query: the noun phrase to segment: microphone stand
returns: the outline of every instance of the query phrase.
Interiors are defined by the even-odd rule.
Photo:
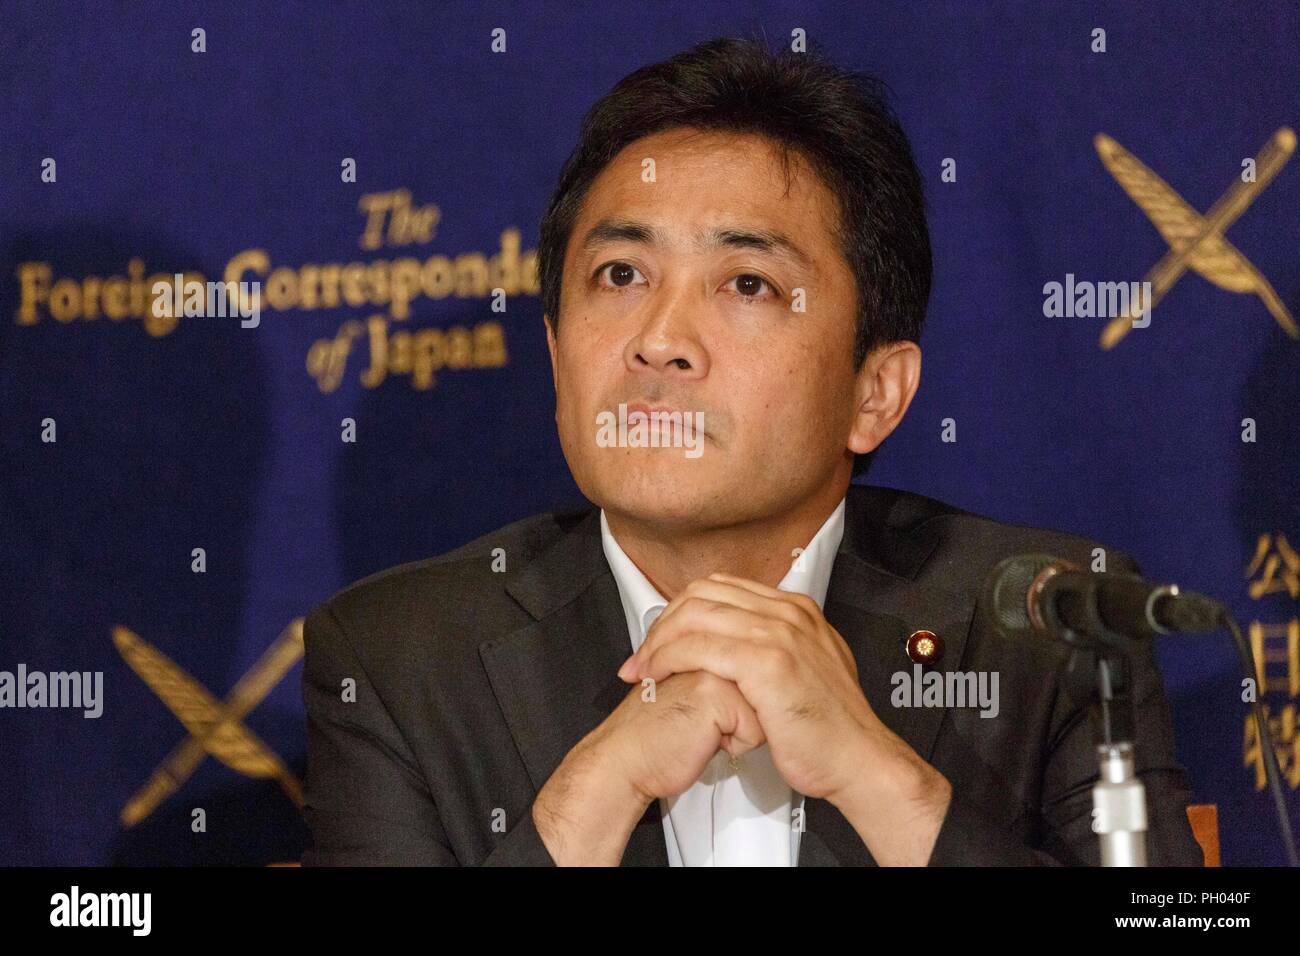
[[[1136,774],[1133,738],[1134,709],[1129,694],[1128,667],[1132,650],[1154,634],[1227,630],[1237,648],[1244,678],[1253,681],[1259,672],[1252,650],[1239,625],[1223,605],[1202,595],[1182,594],[1174,584],[1155,587],[1146,594],[1143,624],[1131,626],[1135,633],[1111,629],[1101,617],[1099,598],[1102,574],[1091,575],[1082,586],[1075,575],[1064,583],[1057,571],[1071,566],[1048,555],[1024,555],[1004,559],[989,577],[987,613],[999,632],[1016,636],[1039,633],[1063,640],[1072,647],[1063,678],[1064,689],[1077,706],[1086,707],[1095,731],[1099,773],[1093,792],[1093,829],[1100,837],[1103,866],[1146,866],[1147,811],[1144,786]],[[1300,863],[1283,789],[1281,770],[1263,705],[1257,693],[1250,703],[1258,733],[1267,783],[1272,795],[1282,843],[1291,867]],[[1156,601],[1168,595],[1195,599],[1167,606],[1159,621],[1155,613]],[[1066,608],[1072,627],[1061,621],[1061,609]],[[1122,609],[1120,619],[1132,619],[1132,608]],[[1029,602],[1024,605],[1027,580]]]
[[[1100,655],[1097,662],[1098,708],[1100,712],[1101,734],[1096,748],[1099,764],[1099,781],[1093,788],[1093,813],[1092,828],[1100,837],[1102,865],[1108,867],[1143,867],[1147,865],[1146,841],[1147,815],[1145,787],[1135,773],[1134,747],[1130,740],[1115,740],[1112,731],[1110,710],[1115,699],[1112,677],[1113,662],[1105,655]],[[1126,693],[1121,698],[1125,705],[1131,704]]]
[[[1085,601],[1092,625],[1085,634],[1067,627],[1057,619],[1055,595],[1047,595],[1042,607],[1059,634],[1074,648],[1066,668],[1066,690],[1076,702],[1086,702],[1096,738],[1099,779],[1093,790],[1092,830],[1099,836],[1102,867],[1147,867],[1146,837],[1148,822],[1145,787],[1135,772],[1135,754],[1132,740],[1134,715],[1128,680],[1128,653],[1136,641],[1109,630],[1100,619],[1094,590]],[[1049,579],[1044,590],[1052,587]]]

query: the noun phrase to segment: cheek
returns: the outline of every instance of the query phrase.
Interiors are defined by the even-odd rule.
[[[792,350],[765,374],[750,372],[740,375],[729,391],[732,396],[732,409],[750,423],[746,429],[752,442],[768,447],[778,446],[790,449],[807,449],[837,443],[840,437],[837,433],[840,406],[847,400],[845,396],[836,394],[828,379],[816,373],[825,367],[825,357]]]
[[[606,400],[614,391],[617,376],[622,364],[622,346],[611,335],[600,335],[601,324],[592,321],[585,316],[573,316],[571,325],[564,330],[557,342],[558,384],[560,406],[577,413]]]

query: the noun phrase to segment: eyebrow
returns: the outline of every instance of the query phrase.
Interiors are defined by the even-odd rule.
[[[778,230],[725,228],[714,230],[710,237],[703,240],[706,244],[710,242],[715,246],[753,249],[773,255],[791,258],[803,266],[810,266],[810,261],[803,251],[784,233]]]
[[[637,242],[647,244],[660,244],[662,240],[658,231],[652,226],[631,220],[619,219],[604,219],[595,224],[586,234],[581,245],[588,250],[600,244],[622,241]]]
[[[751,249],[792,260],[804,267],[811,267],[810,259],[789,236],[778,230],[728,227],[722,227],[696,234],[695,241],[696,247],[735,248]],[[584,236],[582,247],[587,250],[604,243],[624,241],[653,245],[666,245],[662,233],[652,225],[630,219],[604,219],[593,226]]]

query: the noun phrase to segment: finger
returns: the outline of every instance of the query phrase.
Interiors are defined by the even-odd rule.
[[[764,611],[779,616],[788,617],[798,610],[797,595],[793,592],[783,592],[737,578],[726,579],[719,573],[693,581],[665,607],[656,621],[669,619],[693,598],[703,598],[756,611]],[[744,587],[745,582],[752,586]]]
[[[721,734],[721,747],[733,756],[739,756],[765,743],[766,738],[755,711],[734,683],[726,682],[722,692],[725,698],[717,720],[717,726]]]
[[[705,602],[704,607],[710,614],[722,612],[721,605],[742,609],[758,615],[781,621],[801,629],[816,621],[808,612],[791,601],[771,598],[736,586],[706,579],[697,579],[658,616],[647,633],[645,640],[633,656],[639,659],[652,652],[667,631],[671,630],[685,609],[700,611],[699,602]],[[773,592],[779,595],[784,592]]]
[[[722,572],[714,572],[708,578],[724,583],[767,597],[777,597],[781,595],[790,593],[769,587],[753,580],[732,575]]]
[[[731,605],[699,599],[688,602],[675,618],[654,633],[653,641],[649,635],[638,650],[620,668],[619,677],[630,682],[650,676],[646,668],[646,661],[685,633],[700,633],[708,635],[741,639],[754,643],[766,642],[778,639],[779,629],[789,626],[783,622]]]
[[[662,647],[642,663],[641,674],[658,682],[674,674],[695,671],[705,671],[736,683],[742,694],[752,701],[751,691],[762,686],[764,676],[774,668],[776,654],[785,655],[785,651],[760,645],[749,639],[720,635],[715,632],[692,631],[682,634]]]
[[[810,597],[799,592],[788,592],[770,588],[758,582],[730,575],[716,571],[710,578],[770,599],[784,603],[786,607],[792,607],[807,614],[817,623],[825,620],[823,609]],[[827,623],[826,628],[818,627],[818,632],[835,634],[831,644],[837,654],[857,677],[857,665],[847,645]],[[792,621],[798,625],[800,621]]]
[[[816,616],[821,613],[821,608],[811,597],[801,592],[775,589],[752,580],[738,577],[719,572],[709,575],[709,579],[775,602],[785,608],[789,608]]]
[[[692,600],[701,598],[744,607],[751,607],[756,605],[755,595],[742,589],[705,578],[700,578],[693,581],[669,602],[660,613],[647,633],[647,638],[661,622],[671,620],[685,605],[689,605]]]

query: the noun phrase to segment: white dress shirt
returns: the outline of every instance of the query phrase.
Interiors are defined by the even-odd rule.
[[[766,743],[738,758],[739,769],[732,769],[730,755],[720,749],[695,784],[677,797],[659,800],[670,866],[797,866],[801,827],[795,827],[793,790],[774,768]],[[601,523],[603,549],[618,586],[633,651],[640,647],[650,626],[668,603],[615,541],[602,508]],[[843,534],[845,503],[842,499],[778,585],[779,590],[804,593],[823,608],[833,565]],[[800,820],[803,816],[803,795],[799,795]]]

